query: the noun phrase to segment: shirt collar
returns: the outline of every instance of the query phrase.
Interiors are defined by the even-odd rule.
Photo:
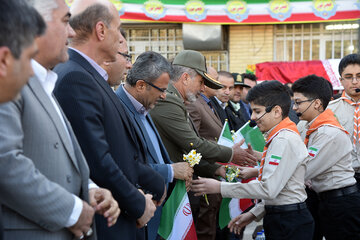
[[[202,93],[200,93],[201,96],[205,101],[207,103],[211,102],[210,101],[210,99]]]
[[[145,116],[149,113],[148,112],[144,106],[138,101],[128,92],[124,86],[125,85],[121,85],[121,86],[123,89],[128,98],[135,108],[137,112]]]
[[[68,47],[71,49],[75,51],[87,60],[94,69],[107,81],[108,79],[108,73],[99,65],[92,59],[82,52],[81,51],[74,48]]]
[[[31,62],[32,67],[35,75],[38,79],[45,91],[48,95],[51,95],[55,87],[56,82],[58,78],[58,75],[54,72],[52,70],[48,70],[41,65],[36,60],[32,59]]]
[[[227,105],[227,103],[224,103],[219,100],[215,95],[214,97],[222,108],[225,109]]]

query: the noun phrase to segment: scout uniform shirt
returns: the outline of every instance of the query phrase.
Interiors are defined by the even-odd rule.
[[[352,159],[351,155],[352,149],[352,144],[345,129],[339,124],[333,113],[330,109],[327,109],[305,126],[306,133],[305,139],[304,139],[309,151],[309,160],[307,163],[307,168],[305,178],[305,180],[311,180],[313,190],[318,193],[330,190],[337,189],[353,185],[357,182],[354,177],[354,171],[352,168]]]
[[[356,108],[356,106],[350,104],[344,100],[346,98],[351,100],[352,101],[350,97],[344,92],[341,98],[334,100],[330,102],[327,108],[332,110],[340,123],[345,129],[349,134],[350,139],[352,143],[353,143],[354,134],[354,112]],[[358,140],[355,145],[353,144],[352,159],[352,167],[354,168],[355,172],[360,172],[360,145]]]
[[[265,134],[267,145],[266,153],[263,167],[260,180],[254,180],[248,183],[221,183],[221,193],[223,197],[232,198],[248,198],[263,199],[262,203],[258,205],[250,211],[259,219],[263,216],[265,210],[263,205],[284,205],[304,202],[307,197],[304,186],[305,166],[305,160],[308,156],[308,152],[298,132],[295,124],[287,117],[276,126],[270,130]]]

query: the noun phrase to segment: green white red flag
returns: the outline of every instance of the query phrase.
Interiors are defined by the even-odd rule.
[[[188,196],[186,191],[185,182],[181,180],[178,180],[170,196],[162,209],[162,213],[161,218],[158,234],[162,237],[167,240],[197,240],[197,238],[191,209]]]

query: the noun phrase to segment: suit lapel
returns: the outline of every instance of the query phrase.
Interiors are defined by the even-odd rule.
[[[159,164],[155,149],[154,148],[148,135],[147,133],[146,135],[146,130],[140,118],[138,113],[128,97],[122,87],[121,85],[117,90],[116,94],[124,104],[127,109],[128,109],[130,113],[134,118],[137,125],[140,130],[138,133],[139,134],[143,137],[142,140],[145,139],[145,144],[143,141],[144,148],[147,148],[151,155],[154,160]],[[137,130],[136,127],[135,130]]]
[[[79,54],[73,50],[69,48],[69,54],[71,59],[76,62],[80,65],[87,71],[91,74],[96,82],[109,98],[112,101],[120,116],[128,118],[128,116],[126,112],[122,106],[119,100],[114,92],[102,76],[92,67],[88,61]],[[129,132],[130,130],[130,134],[132,137],[134,142],[136,143],[135,137],[132,131],[131,132],[132,129],[128,121],[123,121],[124,126]]]
[[[209,117],[213,119],[215,123],[221,127],[222,127],[222,125],[221,121],[216,112],[214,108],[214,111],[212,111],[210,107],[202,97],[199,97],[199,101],[203,106],[203,107],[208,115],[209,115]]]
[[[42,87],[39,81],[36,77],[32,77],[31,79],[30,77],[29,84],[28,82],[29,87],[44,109],[48,114],[54,125],[66,150],[70,157],[77,171],[79,171],[79,167],[74,153],[74,149],[67,134],[63,124],[51,101],[46,93]],[[58,105],[60,110],[62,108]]]

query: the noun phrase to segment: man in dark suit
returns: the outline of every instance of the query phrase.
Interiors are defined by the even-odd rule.
[[[121,23],[116,8],[112,3],[102,0],[95,0],[90,2],[85,0],[76,1],[71,10],[74,15],[70,20],[70,24],[74,28],[76,35],[73,40],[69,52],[70,57],[69,61],[56,67],[55,71],[60,75],[54,92],[67,116],[74,127],[75,133],[83,150],[89,165],[92,178],[96,184],[108,188],[118,202],[122,211],[116,224],[112,228],[107,228],[107,222],[100,218],[96,217],[98,239],[140,239],[145,238],[145,234],[142,230],[142,236],[137,236],[136,227],[144,227],[153,215],[156,209],[155,203],[160,205],[165,197],[165,185],[162,177],[145,164],[144,147],[136,134],[126,111],[107,82],[108,75],[104,69],[99,66],[103,63],[115,61],[121,44],[125,41],[119,31]]]
[[[117,90],[116,93],[132,119],[132,124],[138,132],[139,137],[143,142],[146,147],[145,152],[148,162],[165,180],[166,185],[174,181],[172,179],[179,179],[189,181],[191,180],[193,170],[187,162],[172,163],[150,116],[147,112],[153,108],[158,100],[166,98],[165,91],[168,85],[172,69],[170,63],[163,57],[159,54],[154,52],[145,52],[139,56],[127,76],[125,85],[121,85]],[[148,239],[158,239],[157,235],[161,214],[161,205],[155,213],[155,215],[148,224]]]
[[[197,131],[198,131],[200,136],[210,141],[217,142],[222,130],[222,124],[215,110],[213,109],[210,97],[214,97],[217,91],[206,86],[204,86],[204,90],[196,100],[195,102],[187,104],[186,107]],[[217,218],[222,198],[220,194],[212,194],[208,196],[208,204],[204,198],[200,198],[199,205],[199,211],[196,226],[196,232],[199,240],[203,239],[205,240],[216,239],[217,229]],[[213,164],[209,163],[197,168],[197,173],[201,175],[201,176],[214,177],[220,176],[225,177],[225,169],[220,165],[215,163]],[[213,68],[208,66],[208,72],[211,77],[218,80],[218,72]]]
[[[231,75],[230,74],[231,77],[228,76],[227,72],[223,71],[219,71],[219,82],[224,86],[216,91],[214,96],[210,98],[213,107],[217,113],[221,121],[223,125],[228,118],[227,114],[225,110],[229,100],[229,97],[232,93],[234,86],[234,81]],[[230,128],[231,130],[231,125]]]
[[[1,0],[0,5],[0,72],[0,104],[7,102],[15,98],[23,86],[33,74],[30,62],[31,57],[35,56],[37,47],[34,38],[42,34],[45,29],[45,24],[41,17],[35,10],[24,3],[24,1],[20,0],[9,1]],[[0,206],[0,240],[3,240],[3,235],[1,205]],[[22,69],[18,72],[11,69]],[[0,189],[0,190],[3,194],[4,190]]]

